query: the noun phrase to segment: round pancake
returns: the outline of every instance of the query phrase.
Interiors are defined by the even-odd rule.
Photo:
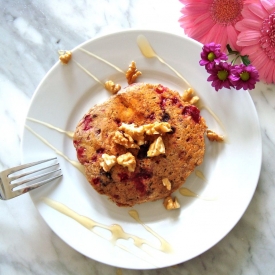
[[[79,162],[85,167],[86,178],[98,193],[106,195],[119,206],[133,206],[133,205],[165,198],[182,186],[190,174],[203,160],[205,149],[204,135],[207,127],[204,118],[200,116],[200,111],[194,106],[183,101],[179,93],[159,84],[149,84],[141,83],[128,86],[105,102],[91,108],[81,119],[76,128],[73,140]],[[168,122],[172,131],[164,133],[144,136],[145,144],[138,146],[140,148],[128,148],[115,142],[115,134],[119,129],[122,124],[133,124],[141,126],[156,122]],[[119,157],[129,152],[134,156],[136,163],[134,171],[129,171],[129,169],[117,163],[110,170],[106,171],[102,168],[103,154]],[[147,156],[148,148],[161,135],[166,153],[151,157]],[[171,184],[171,190],[164,186],[163,179],[168,179]]]

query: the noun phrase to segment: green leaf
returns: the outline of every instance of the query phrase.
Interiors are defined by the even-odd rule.
[[[248,55],[244,55],[246,56],[241,56],[241,59],[244,65],[247,66],[251,63],[248,57]]]

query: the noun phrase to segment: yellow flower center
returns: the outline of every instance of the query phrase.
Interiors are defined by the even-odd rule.
[[[245,71],[240,74],[240,78],[244,81],[245,81],[249,80],[250,76],[248,72]]]
[[[241,19],[241,12],[243,8],[243,1],[241,0],[213,0],[212,4],[210,8],[210,13],[212,17],[213,20],[217,23],[225,26],[229,25],[233,25],[238,21]]]
[[[212,52],[210,52],[207,57],[209,61],[211,61],[212,62],[215,58],[216,57],[214,53]]]
[[[219,71],[218,74],[218,78],[223,81],[227,79],[228,73],[226,70],[222,70],[224,71]]]

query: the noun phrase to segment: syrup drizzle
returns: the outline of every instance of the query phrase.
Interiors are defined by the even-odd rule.
[[[74,132],[70,131],[66,131],[64,130],[54,126],[48,123],[46,123],[44,122],[33,118],[27,117],[27,120],[35,122],[45,126],[51,129],[58,131],[58,132],[66,134],[69,138],[73,138],[74,134]]]
[[[171,66],[167,63],[158,55],[154,51],[146,37],[143,35],[138,35],[137,39],[137,43],[139,47],[140,50],[145,57],[149,58],[156,57],[160,62],[164,64],[170,69],[181,79],[187,84],[187,86],[191,88],[191,86],[189,82],[177,71]]]
[[[216,200],[216,198],[204,197],[203,197],[199,195],[187,188],[183,187],[179,189],[180,194],[187,197],[192,197],[200,199],[207,201],[212,201]]]
[[[85,72],[95,80],[95,81],[104,86],[104,84],[95,76],[91,73],[79,63],[77,61],[71,60],[77,64],[77,66],[78,66]]]
[[[196,170],[195,173],[196,176],[205,181],[207,181],[207,180],[202,171],[198,170]]]
[[[131,239],[134,241],[134,245],[138,248],[143,249],[143,245],[145,244],[149,246],[154,249],[161,251],[165,253],[171,253],[170,245],[161,245],[161,247],[156,246],[148,241],[135,235],[125,232],[121,226],[117,224],[113,224],[109,226],[98,222],[77,213],[65,205],[63,204],[48,198],[44,198],[44,202],[49,206],[61,213],[71,218],[79,223],[94,233],[105,239],[109,240],[112,244],[117,245],[116,242],[120,239],[128,240]],[[100,228],[105,229],[111,232],[111,240],[104,237],[99,233],[94,230],[95,226]],[[152,234],[158,238],[158,239],[163,240],[162,238],[157,235],[154,231],[150,229]]]
[[[148,226],[145,224],[140,220],[138,212],[135,210],[131,210],[128,212],[130,216],[134,219],[140,224],[149,232],[153,235],[160,241],[161,245],[160,250],[164,252],[168,253],[172,252],[172,248],[170,244],[164,239],[155,232]]]
[[[33,134],[43,142],[49,147],[56,152],[56,154],[60,155],[61,156],[75,167],[82,173],[84,174],[84,167],[78,162],[70,159],[64,154],[52,145],[44,138],[38,134],[28,126],[26,125],[24,126]]]
[[[126,73],[121,69],[113,64],[102,58],[94,54],[93,53],[86,50],[82,48],[79,48],[79,51],[80,49],[83,53],[84,52],[89,55],[92,56],[105,63],[112,67],[118,71],[124,74]]]
[[[219,118],[214,112],[213,110],[212,110],[208,107],[204,105],[200,105],[199,108],[202,109],[206,109],[212,116],[217,122],[223,130],[225,132],[226,132],[225,127]],[[225,136],[224,137],[225,139]]]

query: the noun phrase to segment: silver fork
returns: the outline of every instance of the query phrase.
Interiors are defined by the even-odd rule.
[[[30,163],[11,168],[0,172],[0,199],[4,200],[8,200],[23,194],[39,187],[62,176],[61,169],[57,167],[59,163],[50,164],[50,165],[40,168],[36,170],[29,171],[21,174],[16,174],[13,176],[11,175],[17,172],[28,168],[33,166],[37,166],[44,163],[52,161],[57,160],[56,156],[55,158],[48,159]],[[37,172],[39,172],[46,169],[51,170],[42,174]],[[28,177],[24,180],[20,181],[17,180],[23,177]],[[28,176],[35,173],[39,173],[29,178]],[[30,185],[26,185],[32,181],[34,182]],[[25,185],[20,188],[15,188],[22,185]],[[41,181],[35,181],[41,178]]]

